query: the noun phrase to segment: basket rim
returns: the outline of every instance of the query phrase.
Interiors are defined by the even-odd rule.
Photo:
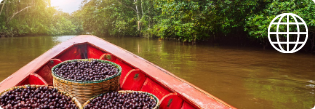
[[[135,92],[144,93],[154,98],[156,102],[156,106],[152,109],[157,109],[159,106],[160,101],[159,100],[156,96],[148,92],[141,91],[127,90],[120,90],[116,92],[121,93],[130,93]],[[109,93],[111,92],[107,92],[105,93],[103,93],[95,96],[86,101],[82,106],[83,109],[84,109],[85,106],[90,103],[91,100],[97,97],[102,96],[107,93]]]
[[[66,92],[62,91],[61,91],[57,88],[52,86],[42,85],[34,85],[26,84],[28,85],[16,86],[12,87],[5,90],[1,92],[0,93],[0,97],[2,96],[8,92],[15,89],[20,88],[32,87],[39,88],[37,87],[42,87],[47,86],[45,87],[57,89],[57,91],[61,93],[62,95],[67,96],[71,98],[71,102],[72,100],[76,105],[78,108],[79,109],[83,109],[82,104],[78,101],[76,97],[73,96]],[[1,109],[1,105],[0,108]]]
[[[82,84],[91,83],[100,83],[105,81],[110,80],[116,77],[121,75],[122,70],[121,66],[113,62],[105,60],[95,59],[74,59],[72,60],[67,60],[60,63],[56,65],[51,69],[52,75],[54,78],[62,80],[69,82]],[[69,80],[59,76],[60,75],[55,74],[54,70],[61,65],[65,63],[77,61],[92,61],[94,60],[104,63],[108,63],[118,68],[119,72],[118,70],[118,73],[107,78],[101,80],[87,81],[77,81]]]

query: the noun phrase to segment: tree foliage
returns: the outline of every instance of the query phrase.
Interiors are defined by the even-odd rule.
[[[19,35],[34,34],[34,35],[41,34],[55,35],[62,34],[76,34],[82,31],[80,28],[79,24],[74,24],[71,18],[73,18],[68,14],[56,9],[55,7],[50,7],[50,0],[3,0],[0,6],[1,8],[3,7],[0,17],[0,33],[11,36],[15,35]]]
[[[1,11],[0,20],[0,33],[9,33],[21,35],[26,34],[47,34],[51,35],[66,34],[76,34],[84,32],[95,34],[101,34],[115,36],[139,36],[148,37],[171,38],[178,39],[184,42],[193,42],[201,40],[207,40],[229,34],[227,37],[233,37],[233,33],[248,33],[240,36],[251,39],[256,39],[266,44],[267,34],[267,30],[271,20],[281,13],[295,13],[304,19],[308,26],[310,31],[314,31],[315,22],[314,17],[314,4],[312,0],[294,0],[290,1],[276,0],[84,0],[79,10],[70,14],[65,13],[50,6],[50,0],[4,0],[0,6]]]
[[[217,33],[228,33],[236,28],[243,28],[245,23],[245,19],[250,13],[254,13],[258,9],[262,9],[265,3],[257,0],[236,0],[234,1],[224,0],[151,0],[87,0],[82,3],[81,9],[78,12],[78,16],[80,16],[84,23],[83,24],[84,30],[97,34],[122,35],[131,35],[136,36],[140,35],[147,36],[154,36],[162,38],[174,38],[189,42],[200,40],[205,40]]]
[[[278,15],[284,13],[294,13],[303,18],[306,23],[309,27],[309,31],[314,31],[315,21],[315,11],[311,11],[315,9],[314,5],[315,5],[313,1],[311,0],[302,0],[282,1],[278,1],[278,0],[270,3],[265,6],[267,7],[263,9],[256,13],[250,15],[246,17],[246,23],[244,26],[244,30],[248,32],[251,37],[259,38],[262,39],[266,39],[268,36],[268,27],[271,21]],[[281,28],[279,29],[283,29],[285,28]]]
[[[194,42],[200,40],[207,40],[221,35],[241,32],[248,33],[241,36],[251,39],[256,39],[266,44],[267,35],[267,31],[270,21],[277,15],[283,13],[294,13],[302,17],[308,25],[310,29],[314,27],[313,8],[314,8],[312,0],[295,0],[291,1],[275,0],[85,0],[77,13],[83,21],[83,27],[85,31],[92,32],[93,34],[120,35],[142,36],[146,37],[173,38],[186,42]],[[233,35],[228,36],[233,38]]]

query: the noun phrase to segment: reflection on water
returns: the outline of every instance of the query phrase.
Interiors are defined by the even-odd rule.
[[[186,80],[237,108],[254,109],[277,109],[290,108],[295,109],[310,108],[314,106],[315,102],[315,77],[315,56],[308,54],[281,54],[274,50],[264,50],[248,48],[225,47],[202,45],[188,45],[174,41],[160,40],[156,40],[133,37],[102,37],[102,38],[127,50],[132,52]],[[0,39],[0,80],[2,80],[18,69],[57,44],[75,36],[38,36],[36,37],[26,37],[8,38]]]
[[[1,81],[23,66],[37,57],[57,44],[63,41],[65,41],[74,36],[70,36],[64,36],[60,37],[56,36],[42,36],[22,37],[2,38],[0,40],[0,79]]]
[[[53,42],[58,43],[69,40],[70,39],[76,36],[77,35],[66,35],[64,36],[58,36],[52,37]]]

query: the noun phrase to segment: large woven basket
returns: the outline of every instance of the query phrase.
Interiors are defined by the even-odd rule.
[[[45,85],[26,85],[22,86],[18,86],[10,88],[0,93],[0,97],[7,93],[9,91],[19,88],[36,87],[34,88],[36,88],[44,86]],[[57,89],[58,91],[59,92],[64,95],[72,98],[72,100],[76,105],[78,108],[79,109],[83,109],[81,104],[76,98],[69,94],[65,92],[61,91]],[[55,87],[49,86],[47,87],[52,88],[53,88]]]
[[[154,95],[150,93],[146,92],[139,91],[125,90],[121,90],[117,92],[120,93],[131,93],[135,92],[144,93],[148,95],[156,101],[156,106],[153,108],[151,109],[158,109],[159,107],[159,99]],[[89,104],[91,100],[99,96],[104,96],[102,95],[107,93],[105,93],[95,96],[84,103],[82,107],[83,107],[83,109],[87,109],[85,108],[84,107],[88,104]]]
[[[68,92],[69,93],[78,99],[80,103],[84,103],[85,102],[94,96],[98,95],[105,92],[112,91],[118,91],[120,86],[119,80],[121,73],[122,70],[120,66],[112,62],[108,61],[101,60],[95,59],[77,59],[75,60],[71,60],[65,61],[57,65],[52,68],[53,82],[53,86],[57,88],[62,91]],[[93,81],[73,81],[64,79],[55,74],[54,69],[63,64],[68,62],[81,61],[89,61],[89,62],[93,61],[94,60],[104,63],[108,63],[118,68],[119,72],[116,74],[110,77],[103,80]]]

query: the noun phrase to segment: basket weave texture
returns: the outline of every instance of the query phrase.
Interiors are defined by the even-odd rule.
[[[159,107],[159,99],[154,95],[150,93],[146,92],[139,91],[125,90],[121,90],[117,92],[120,93],[134,93],[132,92],[144,93],[148,95],[156,101],[156,106],[153,108],[151,109],[158,109]],[[107,93],[104,93],[96,96],[95,96],[87,101],[82,105],[83,109],[86,109],[84,107],[89,104],[91,100],[99,96],[104,96],[102,95]]]
[[[35,88],[46,86],[44,85],[26,85],[22,86],[18,86],[10,88],[0,93],[0,97],[7,93],[9,91],[19,88],[36,87]],[[59,92],[64,95],[72,98],[72,100],[76,105],[79,109],[83,109],[82,106],[82,105],[76,98],[69,94],[65,92],[61,91],[57,89],[58,91]],[[52,88],[53,88],[55,87],[49,86],[47,87]]]
[[[62,91],[67,92],[78,99],[80,103],[84,103],[85,102],[91,98],[102,93],[112,91],[118,91],[120,86],[119,80],[121,73],[122,70],[120,66],[112,62],[108,61],[101,60],[95,59],[74,59],[76,60],[71,60],[65,61],[57,65],[52,68],[53,82],[53,86],[57,88]],[[107,63],[112,65],[118,68],[118,73],[112,76],[102,80],[92,81],[75,81],[67,80],[55,74],[54,69],[61,65],[65,63],[77,61],[77,62],[82,61],[89,61],[89,62],[93,61],[94,60],[104,63]]]

